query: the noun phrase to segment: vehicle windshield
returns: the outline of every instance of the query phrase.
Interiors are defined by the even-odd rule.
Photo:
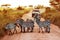
[[[39,12],[39,10],[33,10],[33,12]]]

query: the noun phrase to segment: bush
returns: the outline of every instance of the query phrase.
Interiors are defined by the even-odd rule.
[[[46,13],[42,13],[42,14],[45,19],[49,18],[51,22],[52,23],[58,26],[60,26],[60,12],[55,10],[51,10],[50,12]]]
[[[5,33],[3,29],[0,29],[0,39],[5,36]]]

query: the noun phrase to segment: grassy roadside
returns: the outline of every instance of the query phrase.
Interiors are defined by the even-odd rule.
[[[46,19],[49,18],[51,22],[52,23],[58,26],[59,26],[60,29],[60,11],[52,10],[48,11],[50,12],[46,12],[41,15]]]
[[[0,37],[4,36],[4,29],[3,28],[5,27],[6,23],[13,22],[15,22],[15,20],[20,18],[25,14],[29,12],[31,10],[28,8],[20,9],[22,8],[14,10],[12,9],[5,9],[1,11],[0,9]]]

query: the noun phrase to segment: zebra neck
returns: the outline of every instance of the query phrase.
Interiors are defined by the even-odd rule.
[[[40,20],[41,19],[36,19],[36,23],[39,24]]]

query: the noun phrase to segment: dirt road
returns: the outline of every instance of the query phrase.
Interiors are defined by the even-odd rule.
[[[12,35],[11,36],[7,35],[5,36],[1,39],[0,40],[60,40],[60,29],[55,25],[51,24],[51,32],[49,33],[38,33],[38,29],[37,25],[35,26],[34,31],[35,32],[29,33],[20,33]],[[24,19],[31,17],[31,15],[29,14],[27,14],[22,17]],[[29,16],[30,17],[28,17],[28,16]]]

